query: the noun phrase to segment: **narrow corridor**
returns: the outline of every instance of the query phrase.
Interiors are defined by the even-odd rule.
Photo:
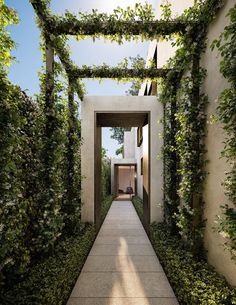
[[[178,305],[176,298],[165,274],[158,260],[150,242],[134,208],[130,201],[113,201],[112,205],[101,228],[80,275],[77,281],[69,299],[67,305]]]

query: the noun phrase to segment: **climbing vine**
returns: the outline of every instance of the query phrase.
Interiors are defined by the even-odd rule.
[[[236,134],[236,63],[235,59],[236,45],[236,35],[235,31],[236,21],[236,4],[229,12],[227,16],[230,18],[230,23],[224,30],[219,39],[213,42],[213,47],[215,46],[219,49],[222,59],[220,66],[220,70],[223,75],[229,82],[229,87],[223,91],[220,97],[220,102],[218,109],[219,118],[222,123],[227,136],[224,149],[221,155],[227,159],[230,169],[226,174],[226,178],[224,182],[225,192],[231,202],[233,203],[234,207],[227,204],[222,205],[223,217],[219,217],[219,230],[227,239],[225,245],[231,252],[234,259],[236,258],[236,209],[235,211],[236,203],[236,140],[235,142]]]
[[[225,1],[211,1],[196,1],[193,7],[185,11],[181,17],[188,22],[196,25],[196,28],[190,26],[185,34],[176,38],[172,44],[178,47],[176,54],[168,63],[167,69],[172,69],[180,75],[178,85],[176,85],[176,77],[170,77],[172,72],[170,72],[162,86],[161,100],[163,101],[165,110],[164,123],[164,179],[165,199],[164,201],[165,219],[174,229],[178,228],[179,232],[195,254],[201,252],[204,221],[202,217],[203,213],[203,200],[202,196],[203,188],[203,182],[206,174],[204,156],[205,150],[204,146],[205,126],[206,119],[205,110],[207,102],[207,97],[200,93],[200,88],[205,76],[205,71],[201,69],[199,64],[201,55],[205,48],[205,41],[208,25],[213,19],[218,10],[222,7]],[[171,21],[170,8],[168,4],[164,8],[164,17]]]
[[[176,222],[174,216],[177,210],[179,203],[179,197],[177,191],[179,183],[178,166],[176,143],[175,135],[177,131],[177,127],[175,115],[177,110],[177,98],[178,82],[181,78],[175,73],[169,73],[168,77],[164,80],[159,81],[159,90],[161,94],[160,99],[163,104],[164,110],[163,118],[164,118],[163,124],[164,126],[164,143],[163,147],[164,167],[164,213],[165,221],[169,226],[172,230],[177,231]]]
[[[78,39],[83,39],[87,36],[95,38],[103,36],[112,41],[116,41],[121,43],[124,39],[128,41],[132,39],[152,39],[164,35],[168,35],[172,33],[180,33],[185,31],[186,27],[185,21],[181,19],[173,20],[167,22],[164,20],[154,20],[154,13],[151,5],[147,4],[143,5],[139,3],[135,4],[134,8],[129,7],[125,10],[119,7],[114,10],[112,14],[100,13],[96,10],[92,10],[92,13],[84,13],[80,12],[76,15],[67,11],[63,16],[56,16],[51,14],[47,5],[48,1],[42,0],[30,0],[40,19],[42,26],[47,28],[47,30],[56,35],[73,35],[78,37]]]

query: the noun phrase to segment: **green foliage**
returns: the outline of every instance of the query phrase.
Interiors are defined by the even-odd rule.
[[[0,47],[1,45],[0,52],[0,69],[6,69],[11,63],[13,58],[12,57],[10,52],[15,45],[14,41],[11,38],[9,34],[10,34],[8,30],[8,26],[13,24],[17,24],[19,20],[16,12],[14,9],[10,8],[4,4],[5,0],[0,0]]]
[[[123,158],[124,156],[124,145],[121,146],[115,151],[116,155],[122,155]]]
[[[109,158],[108,158],[106,154],[106,151],[103,147],[102,152],[101,161],[102,165],[101,174],[101,195],[102,199],[104,199],[109,195],[111,194],[111,162]]]
[[[177,110],[177,81],[179,81],[179,77],[175,73],[172,75],[170,74],[166,81],[163,80],[159,82],[160,100],[162,101],[164,108],[164,118],[163,122],[164,128],[164,143],[163,147],[164,167],[164,212],[165,222],[171,227],[173,231],[176,231],[176,227],[175,214],[177,210],[179,203],[179,197],[177,191],[179,184],[179,175],[177,170],[179,166],[179,159],[177,154],[176,135],[178,128],[175,115]]]
[[[156,38],[160,35],[168,35],[174,32],[176,33],[184,31],[185,27],[186,26],[182,20],[173,20],[169,23],[162,20],[160,21],[154,21],[154,15],[152,6],[148,4],[142,5],[139,3],[135,4],[134,8],[129,7],[125,10],[119,7],[113,11],[113,13],[109,15],[105,13],[98,13],[96,9],[89,13],[83,13],[73,14],[67,11],[64,16],[52,16],[46,5],[45,0],[30,0],[39,17],[42,26],[50,28],[51,33],[55,33],[55,35],[64,34],[69,34],[78,36],[78,39],[83,39],[87,36],[92,36],[94,39],[100,36],[106,37],[107,39],[121,43],[125,38],[128,42],[132,39],[138,39],[138,35],[142,39],[151,39]]]
[[[205,126],[206,117],[205,112],[207,101],[207,97],[200,93],[200,88],[205,76],[205,71],[203,71],[199,65],[201,55],[205,48],[205,40],[208,26],[224,3],[224,1],[211,0],[203,1],[195,1],[193,6],[186,10],[180,18],[194,26],[189,26],[185,34],[177,37],[171,44],[177,47],[176,55],[168,62],[167,68],[174,70],[168,73],[166,80],[162,84],[160,97],[164,105],[164,145],[163,149],[164,163],[164,185],[165,195],[164,202],[165,220],[176,233],[180,233],[187,244],[192,247],[192,251],[196,254],[201,254],[204,220],[202,219],[203,203],[202,195],[203,187],[203,182],[206,174],[204,169],[205,165],[204,156],[205,150],[204,146]],[[171,16],[169,3],[164,6],[163,18],[170,20]],[[185,72],[187,76],[183,76]]]
[[[123,144],[124,142],[124,133],[126,129],[122,127],[114,127],[110,128],[110,130],[112,133],[110,137],[113,139],[115,139],[118,143],[119,144]],[[124,151],[124,145],[121,145],[116,151],[116,155],[117,155],[121,154],[123,157]]]
[[[32,224],[37,216],[37,208],[36,204],[37,198],[37,192],[40,187],[38,176],[41,168],[38,150],[41,146],[40,139],[40,111],[37,105],[22,92],[19,87],[13,85],[8,81],[4,72],[0,72],[0,141],[0,192],[1,196],[0,205],[0,242],[2,246],[0,250],[1,274],[4,277],[7,273],[11,274],[14,270],[14,274],[22,273],[29,264],[31,259],[32,245],[32,237],[33,231]]]
[[[138,95],[140,89],[142,84],[142,80],[138,79],[140,80],[133,81],[131,86],[126,92],[127,95],[136,96]],[[138,55],[136,56],[138,57],[132,57],[128,58],[131,60],[131,67],[136,69],[141,68],[145,68],[145,60],[143,58]]]
[[[204,141],[206,116],[205,111],[207,100],[206,95],[200,95],[196,104],[192,97],[193,93],[193,79],[189,77],[184,77],[181,81],[181,87],[179,92],[178,107],[176,115],[176,120],[179,128],[176,134],[176,147],[179,158],[179,164],[178,173],[180,176],[180,180],[178,193],[182,204],[178,208],[179,212],[176,213],[177,225],[180,229],[181,235],[192,244],[192,246],[202,240],[203,234],[202,229],[204,224],[202,219],[203,205],[202,193],[203,191],[203,182],[205,177],[204,164],[205,166],[204,156],[205,150]],[[193,76],[198,78],[198,86],[201,86],[201,83],[205,76],[205,72],[200,69],[198,73]]]
[[[67,84],[63,84],[60,80],[61,68],[55,61],[54,78],[51,73],[40,73],[41,92],[36,101],[32,101],[20,88],[11,84],[8,80],[5,70],[6,60],[1,62],[0,77],[0,190],[1,197],[0,203],[0,242],[3,246],[0,250],[0,285],[12,283],[19,278],[41,257],[53,252],[55,245],[63,232],[72,234],[80,230],[80,142],[80,124],[77,118],[77,107],[74,102],[73,97],[74,87],[67,107],[65,98],[62,92]],[[7,17],[8,11],[4,5],[2,23],[5,18],[12,19],[11,15]],[[9,51],[14,44],[8,44]],[[4,24],[8,25],[6,20]]]
[[[171,5],[172,7],[171,3],[168,2],[168,0],[163,4],[163,2],[160,6],[160,7],[162,11],[161,16],[164,20],[168,20],[171,19],[172,12],[171,9]]]
[[[209,266],[205,260],[196,260],[191,252],[186,249],[180,239],[173,235],[165,224],[154,224],[151,225],[150,232],[150,239],[163,267],[181,305],[221,305],[225,304],[230,305],[236,304],[236,289],[228,285],[227,281],[214,270],[213,267]]]
[[[133,196],[132,198],[132,202],[139,217],[142,223],[144,223],[144,219],[143,219],[144,217],[143,212],[144,214],[143,209],[143,203],[142,199],[137,196]]]
[[[33,266],[23,279],[18,281],[17,285],[12,285],[8,291],[5,291],[5,295],[3,300],[1,300],[1,304],[6,305],[16,304],[19,305],[61,305],[65,304],[69,297],[72,289],[88,255],[96,236],[95,230],[94,226],[86,225],[80,235],[70,236],[60,241],[55,248],[53,255],[43,259]]]
[[[81,13],[74,15],[67,11],[64,16],[57,16],[52,14],[48,6],[49,1],[43,0],[30,0],[38,17],[38,24],[50,41],[61,61],[70,79],[74,84],[80,99],[83,99],[84,89],[78,78],[111,78],[119,80],[128,81],[132,78],[137,82],[145,78],[155,79],[166,75],[166,71],[161,69],[157,69],[153,67],[146,69],[136,66],[141,61],[134,61],[135,69],[128,69],[126,66],[110,67],[105,64],[98,67],[89,67],[85,65],[77,68],[70,58],[69,49],[66,43],[67,40],[66,35],[72,34],[77,36],[78,40],[85,38],[88,35],[94,38],[102,36],[105,38],[122,43],[123,39],[129,40],[142,38],[143,39],[157,38],[158,35],[167,35],[176,32],[181,32],[186,26],[182,20],[172,20],[168,25],[166,21],[154,21],[154,16],[151,5],[146,4],[143,6],[139,3],[135,5],[134,9],[128,8],[124,10],[118,7],[111,16],[104,13],[99,13],[95,10],[90,13]]]
[[[103,222],[109,210],[113,200],[113,196],[112,195],[108,195],[105,197],[103,197],[101,204],[101,223]]]
[[[112,132],[111,138],[116,140],[118,143],[119,144],[123,144],[124,142],[124,136],[125,128],[121,127],[112,127],[111,129],[110,127],[110,131]]]
[[[67,116],[66,118],[68,127],[67,130],[67,138],[65,142],[65,184],[65,192],[63,198],[62,210],[64,217],[65,226],[64,230],[67,234],[71,234],[78,233],[80,229],[81,198],[81,157],[80,152],[81,138],[80,121],[77,119],[78,115],[78,106],[74,100],[74,90],[73,85],[69,82],[68,89],[68,103]]]
[[[151,6],[137,4],[134,9],[123,10],[119,8],[110,16],[94,11],[90,14],[80,14],[76,16],[68,12],[63,16],[53,16],[48,8],[49,0],[30,0],[39,18],[38,22],[43,32],[46,43],[54,48],[68,76],[68,106],[61,92],[64,88],[59,79],[63,69],[56,61],[54,71],[48,71],[40,76],[42,91],[36,103],[28,101],[17,87],[11,85],[7,80],[5,74],[1,70],[1,114],[0,162],[1,170],[0,189],[2,197],[0,215],[1,219],[0,234],[1,243],[5,245],[0,251],[2,275],[7,276],[7,282],[26,271],[32,262],[31,268],[40,255],[54,253],[49,259],[50,263],[36,265],[28,282],[19,282],[21,304],[59,304],[64,297],[61,284],[66,285],[69,274],[74,274],[74,262],[72,270],[63,264],[57,279],[54,272],[51,276],[49,270],[57,271],[58,265],[57,252],[60,258],[60,264],[65,261],[70,267],[69,255],[66,251],[71,249],[67,243],[63,247],[62,255],[57,250],[57,244],[63,231],[70,234],[81,229],[79,220],[80,214],[80,125],[77,119],[77,109],[74,99],[74,91],[82,100],[84,89],[78,78],[87,77],[110,77],[120,79],[135,79],[167,77],[166,85],[171,89],[169,95],[164,88],[163,101],[166,107],[165,126],[176,126],[173,131],[166,129],[164,155],[166,165],[165,170],[169,192],[173,187],[175,197],[178,191],[183,203],[177,212],[173,195],[167,197],[166,220],[172,224],[176,221],[184,238],[196,248],[202,233],[202,200],[201,195],[204,176],[203,145],[206,97],[200,95],[199,90],[204,74],[196,63],[205,47],[204,39],[208,25],[224,2],[217,0],[195,1],[195,5],[176,20],[172,20],[168,4],[164,8],[163,18],[167,20],[154,21]],[[143,39],[173,34],[182,33],[173,44],[179,47],[175,56],[170,62],[167,70],[137,67],[129,70],[127,60],[119,67],[109,68],[106,64],[95,68],[84,66],[78,69],[70,59],[66,35],[76,35],[79,40],[89,35],[95,38],[102,36],[121,43],[123,39],[130,40],[139,36]],[[189,290],[189,284],[179,293],[186,304],[234,304],[227,290],[219,290],[218,284],[205,294],[208,285],[201,282],[200,277],[192,277],[200,267],[193,262],[191,256],[185,256],[194,265],[183,264],[178,260],[178,268],[173,271],[191,268],[190,284],[195,279],[196,286],[202,294],[200,298],[197,290]],[[3,51],[1,55],[1,66],[7,66],[10,61],[9,51],[14,45],[4,27],[16,20],[15,13],[8,10],[0,1],[3,8],[3,17],[0,21],[0,29],[3,39]],[[232,81],[235,89],[235,74],[231,71],[233,54],[227,44],[221,51],[228,58],[222,65],[222,72]],[[173,69],[181,79],[181,73],[191,70],[191,75],[182,79],[180,88],[176,88],[175,78],[168,69]],[[42,278],[46,289],[39,290],[40,295],[24,294],[27,290],[35,293],[35,286]],[[107,192],[108,170],[109,164],[104,160],[104,197]],[[235,170],[229,177],[227,190],[231,191],[235,184]],[[73,241],[73,262],[78,251],[83,251],[84,247]],[[231,116],[227,117],[229,108],[222,106],[225,122],[234,122]],[[226,151],[229,156],[235,156],[231,137]],[[103,201],[104,215],[111,202],[111,198]],[[185,273],[180,273],[174,276],[179,284],[185,277]],[[204,269],[201,275],[208,279],[212,276]],[[171,107],[176,102],[177,113],[174,117]],[[225,91],[226,96],[235,96],[235,91]],[[170,178],[174,168],[179,170],[171,181]],[[232,237],[232,222],[229,229],[224,229]],[[206,295],[212,299],[211,303],[205,303]],[[226,220],[232,217],[233,213],[226,213]],[[230,123],[230,132],[236,128]],[[193,206],[196,198],[198,207]],[[174,254],[171,250],[170,262]],[[66,286],[65,295],[70,290]],[[227,103],[233,99],[228,97]],[[74,225],[78,222],[78,229]],[[140,216],[143,210],[139,209]],[[156,227],[153,232],[158,232]]]
[[[235,139],[236,121],[236,71],[236,63],[235,59],[236,45],[236,35],[235,31],[236,19],[236,5],[229,11],[228,16],[230,19],[230,24],[226,26],[223,33],[221,34],[219,39],[213,42],[213,47],[216,46],[219,50],[222,57],[222,60],[220,64],[220,70],[223,75],[228,81],[230,86],[221,93],[218,109],[219,118],[222,123],[227,136],[224,149],[221,155],[226,158],[230,166],[230,171],[226,173],[226,178],[224,182],[225,192],[229,199],[234,204],[234,208],[230,207],[226,204],[222,206],[223,217],[219,217],[219,230],[223,235],[227,239],[225,245],[232,253],[232,258],[236,259],[236,209],[235,211],[236,203],[236,143]]]

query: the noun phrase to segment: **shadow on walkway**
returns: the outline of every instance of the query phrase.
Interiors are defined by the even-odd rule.
[[[130,201],[114,201],[101,228],[80,275],[77,281],[69,299],[67,305],[178,305],[176,298],[149,240],[132,204]]]

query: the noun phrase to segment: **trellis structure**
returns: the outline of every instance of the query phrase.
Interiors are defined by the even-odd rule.
[[[69,84],[68,104],[71,118],[75,117],[74,92],[77,91],[79,98],[83,100],[83,92],[80,84],[79,79],[84,78],[101,78],[130,79],[134,78],[145,79],[153,79],[162,78],[171,85],[173,81],[175,82],[172,98],[175,102],[172,105],[170,122],[174,132],[171,137],[170,142],[175,145],[176,124],[175,119],[176,108],[175,106],[177,90],[184,68],[181,64],[177,64],[175,69],[139,68],[135,69],[111,68],[107,66],[93,67],[76,67],[70,58],[69,53],[65,45],[65,36],[69,35],[78,36],[94,36],[92,37],[105,36],[115,41],[114,35],[118,35],[118,41],[121,41],[123,37],[129,40],[131,36],[141,37],[144,39],[151,39],[176,34],[189,38],[188,45],[193,46],[193,52],[189,55],[191,64],[190,67],[190,75],[193,86],[190,96],[192,105],[198,107],[200,99],[200,91],[199,68],[200,53],[205,47],[201,45],[206,34],[207,27],[217,11],[222,5],[223,1],[219,0],[208,0],[201,2],[201,9],[197,21],[192,15],[185,18],[181,17],[174,20],[159,20],[154,21],[147,18],[147,20],[120,20],[113,15],[109,16],[102,14],[95,14],[87,15],[86,18],[79,19],[67,12],[65,16],[59,17],[51,14],[47,7],[47,1],[41,0],[30,0],[39,20],[46,46],[46,71],[45,106],[48,110],[48,124],[50,124],[50,114],[53,107],[54,52],[57,54],[68,76]],[[199,197],[197,193],[192,193],[191,198],[191,208],[198,208],[199,204]],[[197,215],[192,222],[192,230],[193,240],[195,240],[195,230],[199,223],[199,219]],[[72,141],[74,130],[74,124],[70,122],[68,131],[69,142]],[[171,191],[170,197],[175,201],[177,197],[177,190],[175,186]],[[171,157],[173,162],[172,167],[173,173],[176,169],[176,156],[174,152]],[[72,168],[71,163],[73,163],[73,152],[68,161],[69,167]],[[201,144],[197,141],[194,145],[198,151],[198,148]],[[177,183],[174,175],[172,186]]]

